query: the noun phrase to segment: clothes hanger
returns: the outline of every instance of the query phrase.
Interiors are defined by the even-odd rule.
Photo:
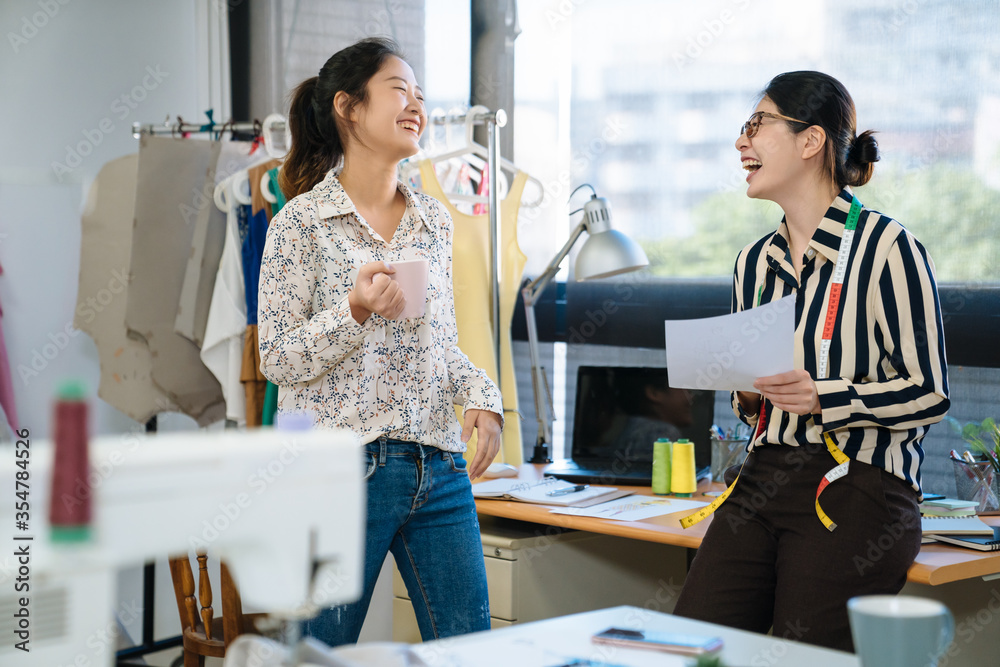
[[[465,124],[464,142],[456,148],[451,148],[450,133],[451,123],[445,123],[445,132],[449,148],[443,152],[431,154],[431,148],[437,148],[436,138],[432,134],[423,157],[433,164],[456,158],[468,162],[477,176],[485,168],[489,155],[488,149],[474,140],[473,136],[475,116],[489,111],[485,106],[476,105],[465,112]],[[498,196],[503,200],[508,190],[508,183],[504,169],[513,173],[522,171],[513,163],[500,155],[498,174],[499,185]],[[537,207],[542,203],[545,193],[543,184],[535,177],[528,175],[528,181],[535,184],[539,192],[539,196],[536,201],[521,202],[520,206],[527,208]],[[400,166],[403,179],[412,179],[419,171],[419,160],[412,159]],[[453,194],[448,193],[449,198],[458,201],[477,203],[488,203],[489,199],[485,196]],[[437,117],[433,111],[430,120],[432,121]],[[431,122],[431,129],[436,124]]]

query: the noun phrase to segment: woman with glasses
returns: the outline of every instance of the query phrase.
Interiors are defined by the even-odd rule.
[[[747,196],[776,202],[785,214],[776,231],[744,248],[736,259],[732,310],[743,311],[793,294],[795,303],[795,370],[756,380],[757,393],[733,392],[733,409],[753,430],[745,466],[726,472],[732,492],[716,511],[692,566],[674,613],[681,615],[774,635],[843,650],[852,650],[846,603],[853,595],[898,593],[920,548],[921,443],[930,425],[942,419],[949,406],[942,319],[931,258],[923,246],[898,222],[863,205],[850,189],[870,180],[879,153],[872,131],[856,134],[854,101],[840,82],[823,73],[803,71],[778,75],[767,86],[736,142],[748,185]]]

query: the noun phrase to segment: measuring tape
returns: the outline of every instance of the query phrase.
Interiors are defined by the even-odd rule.
[[[861,211],[861,204],[854,196],[840,243],[837,260],[833,275],[827,312],[823,328],[817,372],[817,379],[824,379],[828,376],[829,364],[829,356],[837,313],[848,261]],[[837,526],[823,510],[819,499],[821,494],[829,485],[847,474],[849,468],[850,460],[839,448],[829,433],[823,433],[824,440],[837,465],[825,474],[817,488],[815,503],[816,514],[825,527],[832,532]],[[739,479],[739,473],[733,483],[709,505],[680,520],[682,527],[686,529],[707,518],[730,496]],[[763,429],[763,423],[766,419],[764,403],[762,399],[759,421],[754,437],[759,436]],[[761,298],[763,286],[758,291],[758,306]]]

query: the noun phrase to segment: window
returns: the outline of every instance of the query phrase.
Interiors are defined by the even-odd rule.
[[[611,202],[616,227],[640,240],[650,258],[652,276],[729,275],[738,250],[776,227],[782,213],[775,204],[746,199],[744,175],[734,145],[741,124],[752,111],[759,92],[776,73],[814,68],[839,78],[855,98],[859,130],[875,129],[883,156],[870,183],[856,192],[865,204],[897,219],[914,232],[932,254],[940,281],[1000,282],[1000,44],[1000,5],[986,0],[959,4],[943,0],[849,0],[809,3],[786,0],[712,0],[696,3],[649,0],[595,0],[585,3],[520,3],[516,64],[516,161],[547,185],[544,207],[522,216],[521,245],[530,258],[525,273],[536,276],[563,243],[577,219],[567,220],[569,192],[586,181]]]

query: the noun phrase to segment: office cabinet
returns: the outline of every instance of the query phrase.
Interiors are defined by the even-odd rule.
[[[481,517],[481,535],[489,592],[492,628],[625,604],[662,612],[672,612],[686,573],[687,557],[685,548],[578,531],[567,531],[555,527],[490,517]],[[408,593],[398,571],[393,569],[393,640],[417,642],[420,638]]]

